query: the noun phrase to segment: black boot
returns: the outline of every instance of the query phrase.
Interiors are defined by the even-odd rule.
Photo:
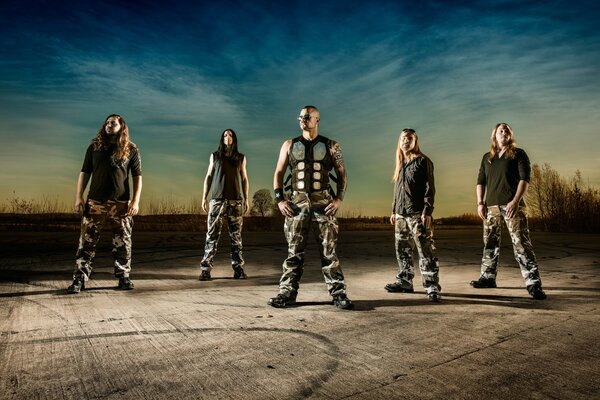
[[[67,288],[67,293],[70,294],[76,294],[80,293],[81,290],[85,289],[85,281],[83,277],[75,277],[71,285]]]
[[[470,285],[474,287],[475,288],[497,288],[495,279],[490,278],[486,278],[482,276],[477,280],[470,281]]]
[[[296,302],[296,293],[278,293],[277,296],[269,299],[267,304],[273,307],[278,308],[284,308],[290,305],[294,305]]]
[[[347,296],[345,293],[343,293],[333,297],[333,304],[338,308],[348,310],[353,309],[354,306],[352,302]]]
[[[234,268],[234,273],[233,278],[236,279],[247,279],[247,276],[245,272],[241,266],[239,266]]]
[[[206,270],[201,270],[201,273],[199,279],[201,281],[208,281],[212,280],[211,276],[210,271]]]
[[[541,285],[537,284],[533,284],[535,285],[531,285],[527,286],[527,290],[528,292],[532,297],[533,298],[537,300],[543,300],[547,298],[546,294],[545,293],[542,289]]]
[[[134,288],[134,284],[133,283],[129,278],[130,277],[120,277],[119,280],[118,284],[118,288],[122,290],[131,290]]]

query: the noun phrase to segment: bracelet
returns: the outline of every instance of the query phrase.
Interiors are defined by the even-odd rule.
[[[478,206],[483,205],[485,205],[485,202],[478,202]]]
[[[279,203],[284,200],[284,193],[282,188],[275,188],[274,191],[275,199],[276,203]]]

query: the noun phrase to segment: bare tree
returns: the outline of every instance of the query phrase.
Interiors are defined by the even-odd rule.
[[[263,216],[268,216],[272,214],[274,207],[274,200],[269,189],[262,188],[255,192],[252,199],[252,205],[250,211],[251,215]]]
[[[545,230],[556,231],[579,231],[596,232],[600,230],[600,191],[583,182],[581,171],[576,171],[574,177],[570,180],[562,177],[546,162],[542,167],[533,163],[530,187],[527,193],[526,201],[530,210],[531,215],[542,223]]]

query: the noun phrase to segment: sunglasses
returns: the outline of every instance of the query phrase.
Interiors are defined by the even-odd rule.
[[[306,115],[301,115],[297,117],[297,120],[300,121],[309,121],[312,117],[308,114],[304,114]]]

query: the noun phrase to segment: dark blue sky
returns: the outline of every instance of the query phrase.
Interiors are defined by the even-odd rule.
[[[321,133],[340,142],[348,164],[349,188],[344,210],[386,215],[391,207],[393,157],[399,131],[407,126],[418,130],[422,148],[435,164],[438,190],[436,216],[473,212],[475,178],[481,157],[489,146],[490,131],[498,121],[512,123],[519,145],[526,149],[533,163],[551,163],[562,175],[571,176],[578,168],[591,183],[600,186],[600,156],[597,143],[600,119],[600,32],[597,28],[600,12],[596,2],[560,1],[541,2],[503,1],[450,2],[293,2],[214,2],[210,4],[110,2],[3,1],[0,5],[0,96],[2,118],[0,160],[1,199],[15,192],[22,197],[56,196],[71,203],[76,179],[87,145],[109,113],[123,114],[141,151],[144,173],[143,201],[168,197],[184,202],[199,198],[210,152],[215,151],[221,130],[232,127],[238,133],[241,151],[247,154],[251,191],[270,186],[280,144],[299,133],[295,118],[303,104],[315,104],[321,109]]]

